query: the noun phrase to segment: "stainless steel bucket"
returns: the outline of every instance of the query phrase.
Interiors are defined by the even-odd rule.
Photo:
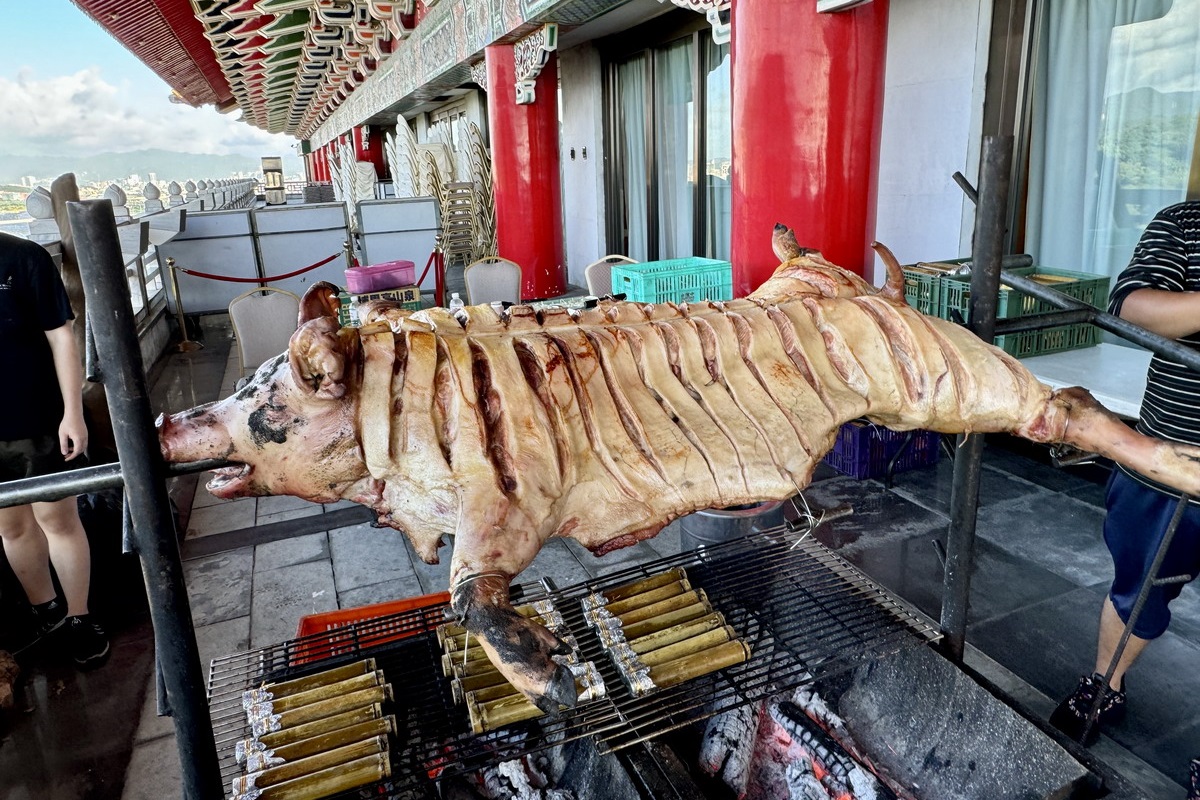
[[[769,501],[736,508],[701,510],[680,519],[681,550],[693,549],[698,546],[723,542],[783,524],[784,520],[784,503],[779,501]]]

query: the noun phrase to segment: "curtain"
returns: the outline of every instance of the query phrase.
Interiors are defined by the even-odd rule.
[[[646,141],[646,56],[639,55],[617,66],[617,101],[621,123],[618,128],[624,201],[624,218],[627,242],[625,254],[637,261],[649,260],[647,231],[648,223],[647,203],[648,183]]]
[[[689,37],[655,53],[655,94],[654,135],[658,190],[659,258],[680,258],[694,255],[693,230],[693,201],[696,176],[695,138],[692,134],[695,111],[692,89],[693,63],[696,52]]]
[[[706,81],[705,162],[706,256],[729,261],[731,234],[731,135],[730,56],[728,45],[718,45],[709,37],[703,37],[707,44],[707,59],[708,73]]]
[[[1088,2],[1044,2],[1044,35],[1038,43],[1031,129],[1026,245],[1038,264],[1115,276],[1124,268],[1144,227],[1159,209],[1185,198],[1200,107],[1200,0],[1088,0]]]

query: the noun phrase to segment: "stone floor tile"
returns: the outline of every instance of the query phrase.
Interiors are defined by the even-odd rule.
[[[328,538],[325,531],[262,544],[255,546],[254,572],[259,572],[311,561],[329,558]]]
[[[243,498],[231,502],[195,509],[190,517],[186,537],[192,538],[255,526],[256,498]]]
[[[169,716],[159,716],[157,712],[157,704],[156,679],[152,671],[148,679],[137,729],[134,740],[136,745],[142,743],[165,736],[173,737],[175,733],[175,727],[173,718]]]
[[[211,473],[200,473],[200,479],[197,483],[195,493],[191,505],[192,511],[202,508],[227,505],[245,500],[248,498],[242,498],[238,500],[229,500],[217,497],[208,491],[205,486],[211,476]]]
[[[250,606],[253,589],[252,577],[254,556],[253,548],[246,547],[184,562],[184,573],[194,625],[206,625],[244,615]]]
[[[653,549],[664,557],[678,555],[681,551],[681,520],[676,520],[667,526],[655,536],[644,541]]]
[[[531,565],[524,570],[514,580],[519,584],[534,583],[544,578],[550,578],[560,590],[588,580],[591,575],[563,539],[551,539],[543,545]],[[588,554],[585,558],[594,558]]]
[[[351,589],[338,593],[338,603],[341,608],[346,609],[420,596],[426,594],[418,578],[414,575],[410,577],[392,580]]]
[[[449,584],[452,550],[452,546],[447,545],[439,549],[439,564],[427,564],[412,550],[410,544],[409,551],[412,565],[420,582],[423,594],[428,594],[447,591]]]
[[[948,518],[950,510],[950,500],[953,477],[953,463],[951,459],[941,458],[936,466],[912,470],[895,476],[893,492],[911,500]],[[985,468],[981,470],[979,498],[980,508],[992,506],[1033,494],[1051,494],[1047,490],[1027,480],[1018,479],[1000,470]],[[883,484],[877,481],[869,481],[881,489]]]
[[[306,615],[335,610],[338,606],[332,570],[329,562],[322,560],[256,573],[254,577],[254,590],[251,605],[251,647],[260,647],[295,638],[300,618]]]
[[[250,614],[195,628],[200,659],[205,680],[209,680],[213,660],[248,650],[250,646]]]
[[[1111,581],[1113,573],[1111,557],[1102,539],[1104,510],[1061,494],[1039,493],[998,505],[982,506],[979,511],[977,526],[978,534],[1004,550],[1083,586]]]
[[[322,512],[322,505],[302,498],[284,495],[262,497],[258,498],[257,513],[260,519],[265,516],[302,509],[318,513]]]
[[[333,568],[337,587],[340,592],[386,581],[416,578],[407,540],[402,533],[389,528],[373,528],[367,523],[329,531],[329,537]]]
[[[348,508],[359,507],[359,504],[349,500],[343,500],[330,504],[324,504],[323,507],[324,512],[326,512]]]
[[[262,514],[261,511],[257,514],[256,525],[260,526],[278,522],[321,515],[323,512],[320,504],[307,508],[299,508],[267,515]]]
[[[182,796],[182,777],[178,748],[175,738],[172,734],[135,745],[126,773],[124,788],[121,795],[122,800],[160,800]]]

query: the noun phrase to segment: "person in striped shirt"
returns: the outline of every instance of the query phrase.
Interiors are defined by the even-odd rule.
[[[1076,690],[1057,707],[1049,721],[1076,740],[1082,736],[1093,700],[1102,694],[1099,719],[1084,744],[1092,744],[1100,728],[1118,723],[1125,714],[1125,674],[1150,641],[1164,634],[1170,621],[1169,604],[1180,594],[1182,582],[1153,588],[1134,626],[1125,650],[1107,685],[1103,681],[1144,580],[1178,502],[1178,493],[1124,467],[1116,466],[1108,484],[1104,538],[1113,558],[1115,579],[1102,606],[1094,674],[1082,677]],[[1145,229],[1125,270],[1120,274],[1110,295],[1109,312],[1155,333],[1200,349],[1200,200],[1175,204],[1160,211]],[[1137,429],[1146,435],[1200,445],[1200,374],[1155,354],[1150,363]],[[1200,497],[1190,501],[1158,575],[1163,576],[1196,575],[1200,568]],[[1193,784],[1198,766],[1193,761]],[[1192,797],[1200,795],[1194,784]]]

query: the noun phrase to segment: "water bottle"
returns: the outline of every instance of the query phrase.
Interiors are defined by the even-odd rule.
[[[448,307],[451,312],[456,312],[465,306],[464,302],[460,297],[459,293],[453,291]]]

